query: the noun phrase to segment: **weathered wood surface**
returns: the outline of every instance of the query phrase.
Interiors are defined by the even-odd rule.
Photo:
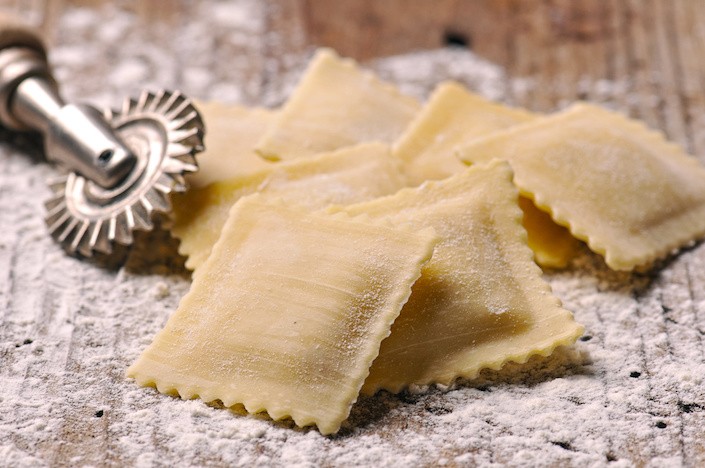
[[[277,105],[285,97],[289,81],[282,78],[298,70],[310,45],[328,45],[362,60],[460,42],[505,69],[505,101],[536,111],[551,112],[578,98],[598,102],[645,120],[705,162],[705,3],[696,0],[484,1],[440,0],[286,0],[252,3],[251,17],[230,26],[227,19],[211,23],[207,9],[217,10],[216,2],[120,1],[108,6],[97,0],[2,2],[42,29],[51,43],[60,48],[60,78],[73,83],[65,89],[71,99],[87,97],[106,105],[147,85],[178,87],[199,98],[217,98],[224,89],[230,98],[251,105]],[[8,234],[0,240],[0,425],[0,466],[24,463],[40,465],[215,465],[235,462],[233,453],[261,463],[284,462],[282,447],[298,443],[303,433],[291,430],[290,440],[273,447],[257,442],[257,436],[219,434],[236,416],[220,411],[198,413],[197,402],[164,401],[163,397],[123,381],[124,368],[151,339],[188,286],[176,259],[163,252],[146,249],[147,261],[134,254],[126,269],[114,273],[67,257],[45,236],[41,201],[47,194],[43,180],[52,170],[22,152],[36,152],[36,142],[24,138],[0,149],[0,230]],[[437,463],[442,455],[452,465],[470,461],[516,462],[504,439],[514,436],[529,454],[545,451],[551,464],[609,463],[701,466],[705,464],[704,336],[705,332],[705,249],[700,244],[647,275],[610,274],[595,257],[587,256],[588,273],[552,273],[557,293],[586,325],[590,339],[578,344],[579,354],[566,352],[547,362],[485,376],[485,380],[462,387],[463,396],[486,400],[491,412],[480,426],[485,438],[464,446],[455,440],[435,441],[418,452],[421,463]],[[453,399],[440,391],[426,395],[376,396],[355,406],[350,435],[327,442],[327,450],[345,449],[351,438],[372,437],[405,453],[404,435],[413,430],[433,441],[433,424],[444,422],[429,407],[453,411]],[[563,422],[537,427],[502,417],[512,413],[496,395],[514,396],[513,401],[536,397]],[[542,390],[552,379],[590,377],[580,385],[602,387],[600,396],[547,397]],[[126,13],[123,34],[104,38],[98,25],[83,25],[79,7],[95,13],[92,19]],[[602,407],[608,426],[642,429],[621,438],[591,421],[572,420],[587,404]],[[401,406],[415,416],[402,420],[397,415]],[[478,458],[453,460],[455,456],[469,453]],[[211,443],[198,438],[208,432]],[[468,424],[479,424],[469,413]],[[71,12],[71,24],[61,19]],[[634,338],[625,347],[623,336]]]

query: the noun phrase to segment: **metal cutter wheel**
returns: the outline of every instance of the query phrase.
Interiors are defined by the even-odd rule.
[[[169,196],[172,191],[184,191],[187,187],[183,174],[199,170],[194,155],[203,149],[204,126],[200,116],[189,100],[179,92],[160,91],[156,93],[143,92],[138,99],[127,99],[120,110],[99,111],[91,106],[67,104],[60,98],[56,83],[50,74],[44,44],[35,32],[11,18],[0,17],[0,124],[12,130],[41,132],[44,138],[45,156],[64,168],[65,174],[50,183],[54,196],[46,202],[47,212],[46,220],[50,234],[70,253],[90,257],[96,252],[111,253],[115,244],[131,245],[134,230],[152,230],[154,213],[168,213],[171,208]]]

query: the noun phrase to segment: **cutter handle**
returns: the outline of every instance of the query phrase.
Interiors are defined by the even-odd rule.
[[[45,46],[39,34],[11,16],[0,15],[0,124],[12,129],[21,131],[34,130],[43,133],[47,158],[63,164],[71,170],[79,173],[104,188],[113,187],[130,173],[136,162],[136,157],[96,109],[85,105],[67,105],[60,97],[57,85],[50,72]]]
[[[36,129],[36,123],[29,123],[13,110],[13,97],[19,85],[24,81],[30,78],[37,78],[46,82],[52,93],[60,101],[57,87],[51,75],[48,64],[46,48],[42,39],[38,32],[24,24],[15,17],[5,14],[0,14],[0,123],[9,128],[22,131]]]
[[[46,48],[43,40],[40,34],[35,30],[29,27],[17,18],[11,15],[0,13],[0,49],[4,49],[10,47],[25,47],[35,51],[46,57]]]

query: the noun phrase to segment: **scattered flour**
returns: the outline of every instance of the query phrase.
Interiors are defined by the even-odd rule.
[[[648,275],[611,273],[597,257],[586,252],[567,271],[546,273],[556,293],[588,331],[575,348],[560,350],[548,359],[537,359],[446,388],[412,389],[397,396],[384,393],[358,401],[344,429],[336,437],[322,437],[316,430],[295,428],[288,422],[272,422],[265,416],[168,397],[124,379],[124,371],[159,330],[190,285],[164,232],[130,258],[125,268],[115,271],[67,257],[45,233],[42,202],[49,193],[44,182],[54,171],[39,160],[37,144],[24,137],[14,138],[14,147],[5,143],[10,136],[3,132],[0,146],[0,466],[246,466],[259,465],[316,466],[321,465],[562,466],[705,465],[705,366],[703,342],[705,331],[705,247],[698,245]],[[264,30],[264,4],[255,0],[228,2],[190,2],[188,20],[143,29],[134,15],[109,3],[93,9],[67,8],[61,16],[51,56],[67,98],[111,106],[144,87],[182,88],[192,96],[255,105],[280,104],[293,86],[311,50],[291,50],[276,61],[263,55],[266,48],[286,49],[280,38]],[[369,66],[410,93],[424,99],[436,81],[456,78],[489,98],[505,99],[503,70],[467,51],[453,49],[423,52],[373,61]],[[629,90],[629,83],[590,83],[605,100]],[[509,82],[513,92],[532,92],[531,77]]]
[[[481,58],[464,48],[451,47],[447,48],[379,59],[371,63],[371,67],[382,77],[397,84],[402,91],[423,101],[441,81],[452,80],[463,83],[470,89],[490,99],[501,100],[505,95],[504,85],[506,78],[502,68]]]

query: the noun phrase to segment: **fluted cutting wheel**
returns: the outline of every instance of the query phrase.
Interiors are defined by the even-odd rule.
[[[133,241],[133,230],[149,231],[154,227],[154,213],[167,213],[171,210],[170,192],[187,190],[183,174],[198,170],[195,154],[203,149],[204,126],[201,117],[188,99],[178,92],[160,91],[154,94],[144,91],[137,100],[127,99],[120,111],[106,110],[104,116],[137,157],[137,163],[130,174],[114,188],[105,189],[75,173],[68,173],[49,184],[54,194],[46,204],[47,212],[46,221],[51,234],[67,251],[90,257],[96,252],[111,254],[115,244],[130,245]]]

